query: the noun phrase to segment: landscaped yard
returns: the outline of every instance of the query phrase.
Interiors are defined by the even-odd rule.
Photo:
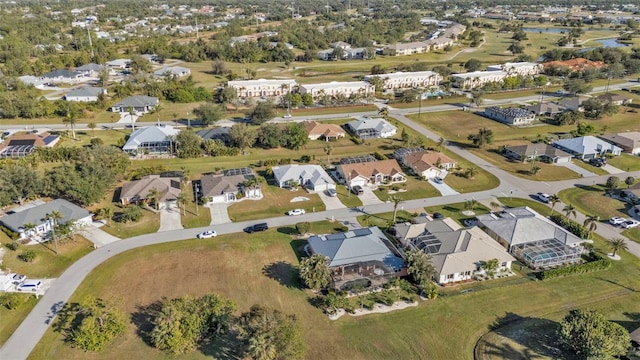
[[[637,271],[640,261],[623,251],[621,261],[613,263],[609,270],[545,281],[533,281],[520,277],[496,282],[496,286],[483,287],[491,282],[476,283],[464,286],[475,290],[462,295],[457,289],[449,289],[437,300],[421,302],[420,306],[386,314],[353,317],[347,316],[333,322],[309,303],[310,293],[300,290],[296,274],[297,258],[295,251],[304,246],[304,241],[296,240],[286,234],[295,233],[295,228],[281,228],[254,235],[238,234],[219,236],[215,242],[185,241],[147,247],[127,252],[104,263],[89,276],[70,300],[77,301],[90,294],[100,297],[117,297],[122,299],[122,310],[131,315],[126,334],[112,343],[104,353],[87,353],[70,348],[50,328],[29,359],[48,359],[52,354],[65,359],[150,358],[167,359],[171,357],[152,349],[137,335],[138,326],[148,325],[140,314],[141,308],[165,297],[198,296],[213,292],[234,300],[239,306],[239,311],[246,311],[253,303],[260,303],[298,316],[301,321],[309,359],[401,359],[418,358],[441,359],[472,359],[476,342],[496,320],[509,315],[558,321],[572,308],[591,308],[603,312],[609,319],[621,322],[628,329],[635,329],[640,323],[634,315],[640,311],[640,293],[629,290],[640,287]],[[217,353],[214,344],[180,358],[191,359],[208,358]],[[527,347],[528,339],[516,338],[517,343]],[[595,246],[603,246],[603,240],[596,238]],[[186,275],[191,281],[184,281]]]
[[[55,255],[55,247],[53,243],[47,243],[36,245],[19,245],[19,248],[15,251],[7,249],[2,261],[3,265],[12,272],[24,274],[31,278],[54,278],[58,276],[68,267],[76,261],[94,249],[93,244],[81,236],[77,235],[74,239],[66,239],[58,241],[59,255]],[[34,261],[30,263],[25,262],[16,257],[27,249],[33,250],[37,255]]]
[[[491,209],[489,209],[485,206],[478,203],[473,210],[476,215],[466,215],[462,212],[467,210],[465,206],[466,203],[456,203],[438,206],[425,207],[425,211],[430,215],[433,215],[437,211],[445,217],[449,217],[458,221],[461,225],[463,220],[473,218],[477,215],[484,214],[488,213]]]
[[[192,183],[188,183],[182,188],[187,197],[186,205],[184,210],[180,204],[181,222],[184,228],[191,228],[207,226],[211,223],[211,212],[209,208],[198,204],[198,209],[196,212],[196,204],[194,199],[194,195]]]
[[[541,161],[536,161],[534,167],[540,167],[540,172],[534,175],[530,174],[532,166],[531,162],[512,161],[498,153],[496,149],[470,149],[470,152],[486,160],[504,170],[514,175],[531,180],[542,181],[551,181],[571,179],[581,177],[577,173],[563,166],[556,165],[545,163]]]
[[[141,206],[143,215],[142,219],[136,222],[124,223],[111,220],[104,226],[101,229],[112,235],[123,239],[140,235],[157,232],[160,226],[160,216],[159,212],[155,212],[143,206]],[[114,218],[122,211],[122,207],[113,207]]]
[[[587,187],[579,187],[562,190],[558,194],[563,203],[573,205],[580,212],[587,215],[592,215],[599,216],[602,221],[606,221],[615,216],[628,217],[626,210],[628,204],[610,197],[606,196],[604,192],[605,188],[597,183],[595,185]]]
[[[405,183],[401,183],[385,185],[379,185],[377,190],[373,192],[381,201],[388,201],[391,197],[395,196],[403,200],[410,200],[424,198],[434,197],[442,195],[427,181],[411,175],[407,175],[407,180]]]
[[[640,170],[640,157],[624,153],[620,156],[613,157],[612,159],[607,160],[607,163],[614,167],[615,167],[623,171],[636,171]]]
[[[270,185],[262,185],[263,198],[259,200],[247,200],[238,202],[228,207],[228,213],[231,220],[237,222],[267,218],[272,217],[285,216],[288,211],[294,209],[299,208],[304,209],[307,213],[325,211],[325,206],[318,194],[309,193],[300,186],[297,191],[292,191],[287,189],[283,189]],[[291,200],[298,197],[303,197],[309,200],[292,202]]]

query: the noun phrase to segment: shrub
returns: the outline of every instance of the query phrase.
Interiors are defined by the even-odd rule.
[[[302,155],[300,159],[300,162],[303,163],[309,163],[311,161],[311,157],[308,155]]]
[[[540,280],[544,280],[567,276],[577,274],[581,274],[596,271],[608,269],[612,263],[596,254],[592,253],[591,256],[592,261],[581,264],[570,265],[543,271],[536,274],[536,275]]]
[[[0,296],[0,305],[5,307],[10,310],[14,310],[18,309],[24,305],[26,301],[24,295],[17,293],[5,293]]]
[[[1,230],[6,234],[8,235],[10,239],[15,240],[19,239],[20,236],[19,233],[13,231],[4,226],[0,226],[0,230]]]
[[[305,234],[309,232],[311,228],[311,223],[307,222],[300,222],[295,225],[298,232],[301,235]]]
[[[588,238],[589,234],[589,230],[582,225],[563,216],[559,214],[555,214],[550,216],[550,220],[562,227],[573,234],[583,239]]]
[[[17,257],[21,260],[28,263],[32,262],[36,259],[37,255],[37,254],[34,250],[28,249],[26,250],[25,250]]]
[[[136,205],[129,205],[124,208],[122,212],[118,218],[119,222],[126,223],[135,222],[139,221],[142,217],[143,215],[142,211],[140,207]]]
[[[19,245],[18,243],[14,242],[10,242],[5,245],[7,248],[13,251],[16,251],[18,249]]]

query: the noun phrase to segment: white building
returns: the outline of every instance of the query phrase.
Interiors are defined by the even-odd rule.
[[[413,42],[409,43],[398,43],[386,46],[383,51],[385,55],[396,56],[401,56],[408,55],[425,53],[429,51],[430,45],[424,42]]]
[[[384,88],[389,89],[414,88],[419,87],[425,87],[438,86],[443,78],[440,74],[432,71],[421,71],[417,72],[399,72],[377,75],[368,75],[364,77],[367,81],[375,76],[379,77],[385,80]]]
[[[509,75],[532,76],[537,75],[541,73],[543,69],[543,65],[541,64],[530,62],[516,62],[514,63],[508,63],[488,66],[486,71],[505,71]]]
[[[501,82],[508,76],[508,73],[504,71],[477,71],[475,72],[452,74],[451,76],[451,80],[453,87],[464,89],[471,89],[484,86],[486,83]]]
[[[291,92],[292,88],[296,85],[296,81],[292,79],[259,79],[257,80],[247,80],[229,81],[227,85],[235,89],[236,89],[239,98],[250,97],[270,97],[284,95]]]
[[[313,84],[306,84],[298,86],[301,94],[310,93],[314,99],[324,97],[322,96],[336,97],[342,95],[348,97],[354,94],[364,97],[375,94],[375,87],[369,83],[364,81],[357,81],[353,82],[336,82]]]

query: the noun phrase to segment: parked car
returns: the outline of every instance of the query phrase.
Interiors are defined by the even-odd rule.
[[[352,192],[357,195],[362,195],[364,192],[363,188],[359,185],[356,185],[351,188],[351,190]]]
[[[440,177],[435,177],[433,180],[434,182],[438,184],[442,184],[443,183],[443,179]]]
[[[292,115],[290,114],[286,114],[281,117],[286,119],[288,118],[292,118]]]
[[[210,238],[218,236],[217,235],[216,231],[212,230],[208,230],[198,234],[197,237],[199,239],[203,239]]]
[[[250,233],[258,232],[262,231],[266,231],[268,228],[268,227],[267,223],[257,223],[259,224],[255,224],[244,229],[245,232]]]
[[[539,191],[536,195],[536,196],[538,199],[540,201],[544,203],[549,203],[550,199],[550,195],[540,192]]]
[[[26,275],[14,273],[8,275],[11,277],[12,284],[17,285],[21,284],[23,282],[27,279],[26,276]]]
[[[442,214],[438,212],[434,212],[433,214],[433,218],[436,219],[440,219],[444,218],[443,214]]]
[[[615,225],[620,225],[626,222],[627,220],[627,219],[620,217],[614,217],[609,220],[609,222],[610,224]]]
[[[41,285],[42,285],[41,281],[35,280],[27,280],[22,283],[18,285],[16,289],[21,292],[24,291],[31,291],[35,292],[40,289]]]
[[[305,210],[303,209],[294,209],[287,212],[287,215],[292,216],[302,215],[305,214]]]
[[[640,225],[640,222],[633,220],[628,220],[621,224],[621,225],[623,228],[628,229],[633,228],[639,225]]]
[[[591,158],[593,159],[589,159],[588,163],[593,166],[600,167],[606,165],[606,160],[603,158]]]
[[[336,197],[337,195],[337,191],[334,189],[328,189],[326,192],[327,195],[331,197]]]

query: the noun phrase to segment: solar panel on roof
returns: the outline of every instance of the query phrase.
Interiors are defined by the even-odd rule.
[[[223,175],[226,176],[242,175],[244,176],[249,175],[253,175],[252,169],[244,167],[246,168],[238,168],[228,169],[223,171]]]
[[[9,145],[10,146],[26,146],[31,145],[31,146],[35,144],[35,139],[17,139],[15,140],[10,140]]]

